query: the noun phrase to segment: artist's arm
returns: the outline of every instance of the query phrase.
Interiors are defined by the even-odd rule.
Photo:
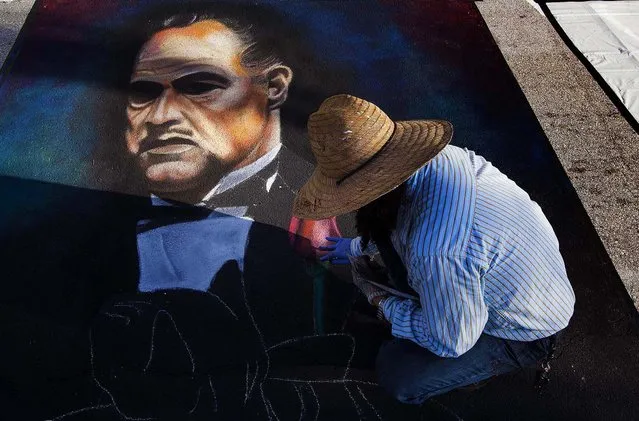
[[[478,265],[469,257],[451,256],[434,256],[421,258],[407,267],[410,279],[418,280],[420,301],[390,297],[386,298],[382,303],[385,318],[391,323],[393,336],[410,340],[442,357],[457,357],[471,349],[481,335],[488,318],[487,308],[484,302]]]

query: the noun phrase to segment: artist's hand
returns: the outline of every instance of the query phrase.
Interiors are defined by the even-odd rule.
[[[349,258],[352,257],[351,252],[351,246],[352,238],[328,237],[325,239],[334,244],[327,246],[323,246],[319,248],[322,251],[329,252],[320,258],[321,261],[327,261],[333,264],[349,264]]]
[[[376,286],[369,282],[371,271],[368,265],[369,257],[365,256],[363,257],[352,257],[350,258],[353,282],[366,298],[371,305],[377,305],[379,300],[388,294],[386,291]]]

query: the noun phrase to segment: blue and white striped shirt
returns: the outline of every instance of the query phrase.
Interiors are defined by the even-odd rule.
[[[390,237],[408,272],[408,284],[421,296],[419,301],[391,297],[384,301],[383,310],[386,318],[392,323],[392,336],[408,339],[442,357],[457,357],[472,348],[482,333],[510,340],[530,341],[550,336],[566,327],[573,313],[575,297],[568,279],[556,236],[540,207],[525,192],[482,157],[471,151],[448,145],[440,154],[413,175],[407,182],[406,196],[399,210],[397,226]]]

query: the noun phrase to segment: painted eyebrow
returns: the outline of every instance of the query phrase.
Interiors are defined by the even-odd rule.
[[[228,87],[231,81],[227,78],[218,74],[209,72],[197,72],[186,75],[174,80],[171,84],[173,85],[178,84],[178,85],[186,83],[195,82],[205,82],[210,81],[221,85],[224,87]]]

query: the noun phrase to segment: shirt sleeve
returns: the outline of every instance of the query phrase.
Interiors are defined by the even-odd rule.
[[[392,325],[392,334],[396,337],[410,340],[442,357],[458,357],[472,348],[481,335],[488,318],[488,313],[483,297],[483,289],[478,265],[470,257],[450,256],[433,256],[420,259],[409,266],[409,278],[420,297],[420,301],[390,297],[384,301],[383,310],[386,318]]]
[[[361,243],[361,237],[355,237],[351,242],[351,255],[355,257],[360,257],[364,255],[373,256],[379,252],[375,244],[370,240],[366,248],[367,249],[362,250]]]

